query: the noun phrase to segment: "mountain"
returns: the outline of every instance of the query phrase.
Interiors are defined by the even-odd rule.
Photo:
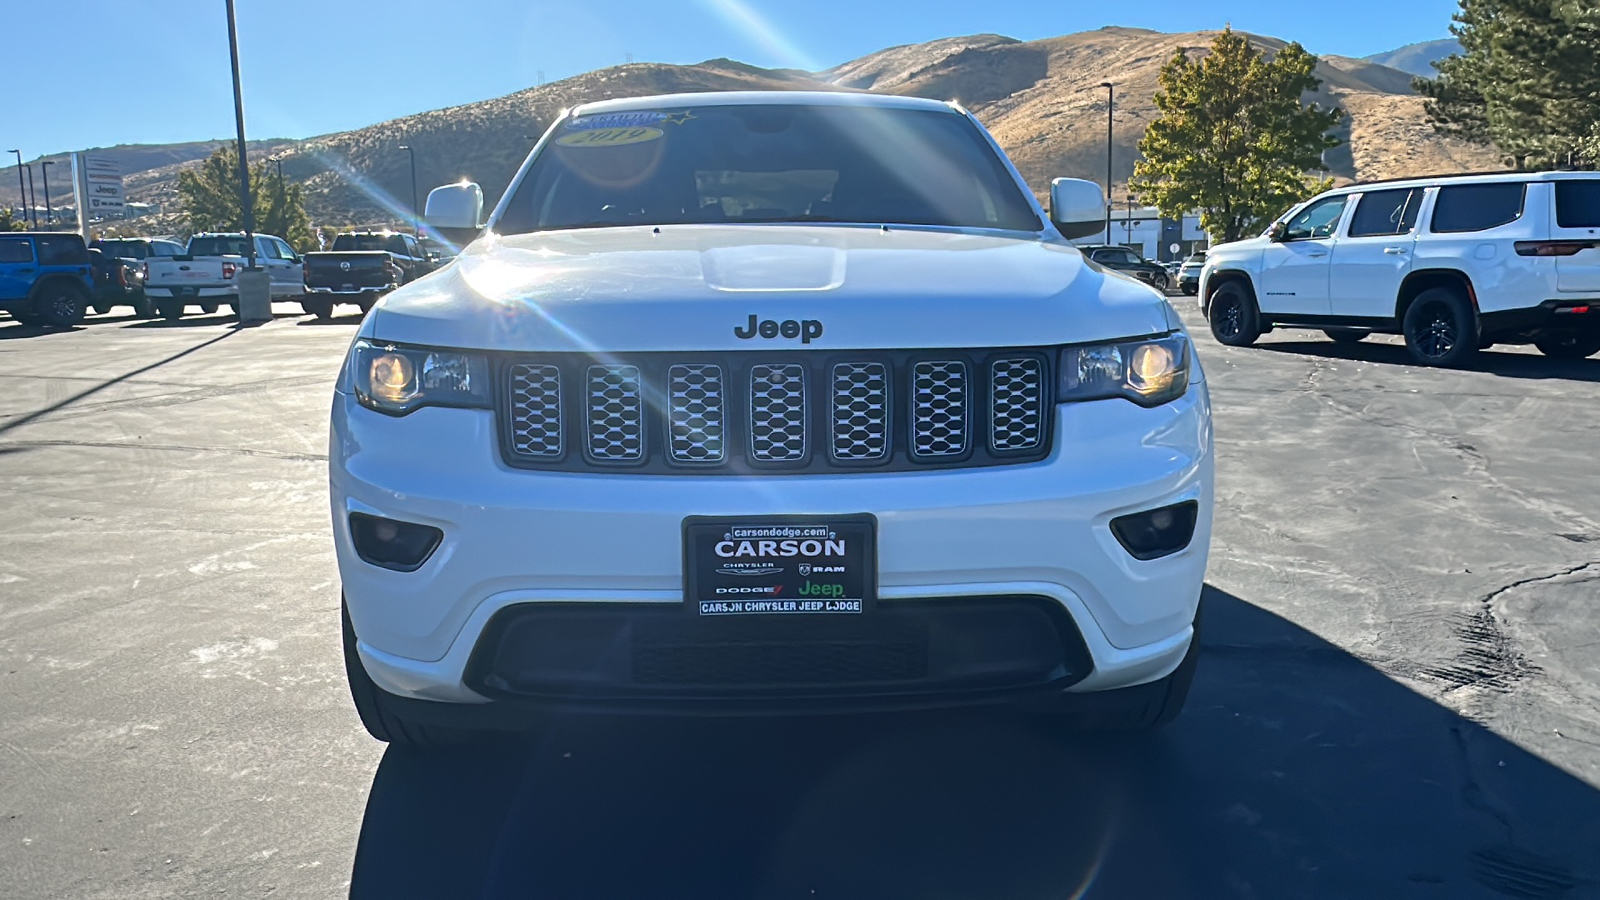
[[[721,58],[690,66],[640,63],[599,70],[490,100],[399,118],[364,128],[290,143],[270,142],[251,152],[254,157],[279,156],[286,179],[304,183],[313,222],[406,222],[411,204],[409,158],[399,145],[415,147],[419,201],[432,186],[466,178],[480,182],[490,203],[497,199],[537,138],[565,107],[600,99],[658,93],[728,90],[846,90],[958,100],[990,128],[1034,190],[1043,193],[1055,175],[1104,179],[1106,138],[1106,80],[1117,85],[1113,127],[1115,193],[1121,201],[1143,130],[1157,115],[1153,101],[1161,66],[1179,49],[1200,53],[1216,32],[1177,34],[1115,27],[1029,42],[991,34],[957,37],[885,49],[821,72],[764,69]],[[1341,181],[1491,169],[1498,163],[1492,152],[1441,137],[1429,127],[1408,73],[1369,61],[1325,56],[1317,73],[1324,83],[1316,100],[1344,107],[1351,115],[1342,128],[1348,144],[1328,154],[1327,163]],[[176,172],[197,164],[200,153],[129,175],[129,198],[176,207]],[[1275,37],[1251,36],[1256,44],[1272,53],[1286,44]],[[0,176],[0,203],[6,202],[4,178]]]
[[[1431,78],[1437,74],[1431,63],[1461,52],[1462,48],[1455,38],[1410,44],[1394,50],[1365,57],[1365,61],[1390,67],[1417,76]]]

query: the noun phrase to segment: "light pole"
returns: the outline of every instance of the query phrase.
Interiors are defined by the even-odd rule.
[[[398,149],[407,151],[410,157],[411,199],[412,197],[414,239],[420,239],[420,223],[417,199],[417,186],[414,148],[408,145],[400,145]]]
[[[35,192],[33,176],[33,168],[31,164],[27,164],[28,201],[29,213],[31,217],[34,230],[38,230],[37,212],[36,208],[37,204],[37,196]]]
[[[255,222],[250,187],[238,51],[237,32],[234,0],[226,0],[237,137],[237,149],[240,184],[241,205],[248,257],[248,269],[255,270],[257,265],[254,243]]]
[[[1107,244],[1111,243],[1112,200],[1113,156],[1113,123],[1114,101],[1114,85],[1110,82],[1104,82],[1099,86],[1108,89],[1107,135],[1106,225],[1105,230]]]
[[[22,156],[19,149],[14,149],[9,151],[17,156],[17,171],[19,182],[19,208],[23,208],[23,216],[24,224],[26,224],[27,215],[26,211],[27,199],[27,194],[23,172],[23,163]]]
[[[48,166],[55,164],[53,161],[47,160],[41,161],[41,179],[43,183],[45,196],[47,215],[47,225],[53,225],[53,209],[51,204],[48,179]]]

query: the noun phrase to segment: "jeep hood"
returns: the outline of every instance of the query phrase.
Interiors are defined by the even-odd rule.
[[[924,228],[752,225],[605,228],[485,237],[471,244],[452,264],[387,296],[362,325],[362,336],[389,342],[491,350],[542,351],[753,350],[1027,346],[1094,341],[1169,331],[1164,300],[1139,282],[1088,263],[1065,243],[1025,237]],[[799,322],[811,321],[804,336],[739,337],[753,317],[796,335]]]

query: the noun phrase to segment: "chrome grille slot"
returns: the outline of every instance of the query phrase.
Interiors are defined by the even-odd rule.
[[[587,438],[586,451],[590,457],[598,461],[637,461],[644,457],[643,403],[640,370],[633,365],[590,365],[586,374],[586,400]]]
[[[671,365],[668,371],[667,401],[669,448],[673,461],[706,463],[721,462],[725,457],[724,373],[720,365],[694,364]]]
[[[805,368],[797,364],[755,365],[750,369],[750,451],[753,459],[763,462],[800,461],[807,455],[805,387]]]
[[[969,449],[969,398],[967,364],[959,360],[918,362],[912,368],[911,451],[914,457],[929,458],[961,456]]]
[[[1037,448],[1043,440],[1043,382],[1042,363],[1036,357],[997,359],[991,365],[990,380],[991,446],[996,451],[1023,451]]]
[[[512,449],[520,455],[543,459],[559,459],[564,451],[560,372],[558,366],[537,364],[515,364],[509,368],[510,418],[509,428]]]
[[[831,375],[831,453],[834,459],[853,461],[878,460],[886,458],[889,451],[889,377],[886,365],[878,362],[846,362],[833,365]]]

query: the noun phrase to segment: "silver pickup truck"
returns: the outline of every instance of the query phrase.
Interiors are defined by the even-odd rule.
[[[188,306],[199,306],[204,313],[211,314],[224,304],[237,311],[238,291],[236,275],[247,266],[249,245],[244,234],[200,233],[190,238],[184,255],[167,258],[150,258],[145,265],[145,294],[162,318],[179,319]],[[300,256],[282,239],[271,235],[254,235],[257,263],[271,275],[271,296],[274,301],[297,301],[304,293]]]

